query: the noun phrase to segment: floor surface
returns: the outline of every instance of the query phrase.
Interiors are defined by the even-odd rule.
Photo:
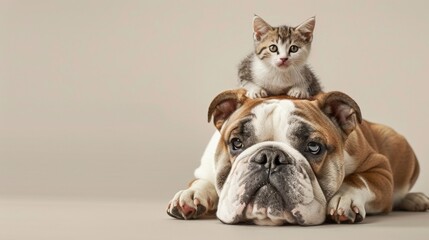
[[[125,200],[121,201],[90,200],[28,199],[0,199],[0,240],[29,239],[36,240],[41,239],[45,240],[92,239],[143,239],[147,240],[158,239],[258,239],[331,239],[336,237],[346,239],[361,239],[380,237],[384,239],[428,239],[429,233],[429,212],[410,213],[406,212],[394,212],[390,214],[381,216],[372,216],[365,219],[363,223],[342,225],[332,224],[308,227],[294,226],[269,227],[246,225],[226,225],[215,219],[186,221],[173,219],[165,213],[166,202],[152,200],[138,201]]]

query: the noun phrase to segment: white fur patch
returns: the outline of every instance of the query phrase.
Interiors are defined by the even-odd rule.
[[[348,152],[344,151],[344,164],[345,176],[346,176],[354,172],[355,172],[357,164],[356,164],[357,162]]]
[[[198,179],[204,179],[208,181],[214,185],[215,183],[215,165],[214,167],[215,159],[215,152],[221,137],[220,133],[217,130],[213,135],[208,144],[201,158],[200,165],[194,172],[194,176]]]
[[[288,100],[268,100],[263,103],[252,109],[252,113],[254,113],[256,117],[253,123],[255,127],[255,134],[259,139],[261,141],[278,141],[283,142],[290,143],[289,139],[287,139],[287,132],[290,126],[288,120],[295,109],[296,108],[292,101]]]
[[[410,188],[409,186],[406,186],[401,189],[396,188],[394,191],[393,196],[393,200],[394,206],[398,206],[404,198],[408,193]]]
[[[361,188],[354,187],[347,184],[343,183],[338,191],[330,201],[328,207],[328,214],[332,209],[341,212],[356,211],[352,208],[357,208],[360,215],[365,218],[367,212],[370,213],[377,213],[380,211],[373,209],[367,204],[375,199],[375,194],[370,190],[366,181],[361,177],[360,178],[365,185],[365,187]]]
[[[286,69],[281,71],[276,67],[268,65],[262,60],[255,56],[252,62],[253,76],[253,80],[255,84],[269,91],[270,95],[275,95],[284,94],[284,90],[293,86],[299,86],[306,83],[304,76],[302,76],[300,68],[294,66],[290,66]],[[269,81],[266,80],[269,79]]]

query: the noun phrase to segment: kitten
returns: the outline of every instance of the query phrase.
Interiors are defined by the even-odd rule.
[[[253,30],[255,51],[244,59],[239,66],[238,74],[241,87],[244,87],[247,91],[247,96],[252,98],[272,96],[273,95],[287,95],[298,98],[307,98],[321,92],[321,87],[317,78],[306,63],[308,57],[310,52],[315,24],[315,17],[312,17],[296,27],[282,26],[276,27],[272,27],[261,18],[255,15],[253,21]]]

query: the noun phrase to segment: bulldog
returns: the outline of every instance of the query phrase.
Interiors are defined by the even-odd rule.
[[[208,117],[210,123],[212,118],[217,131],[210,141],[201,160],[201,164],[195,171],[195,178],[186,189],[178,192],[169,203],[167,213],[174,218],[183,219],[201,218],[215,212],[218,219],[226,224],[251,223],[262,225],[281,225],[288,224],[311,225],[321,224],[328,220],[332,220],[338,223],[353,223],[360,222],[369,214],[387,213],[392,210],[425,211],[429,208],[429,199],[425,194],[409,192],[418,177],[419,167],[415,154],[405,138],[387,126],[362,120],[360,108],[352,98],[341,92],[322,93],[311,99],[292,99],[285,96],[254,99],[247,98],[245,89],[224,91],[216,97],[209,106]]]

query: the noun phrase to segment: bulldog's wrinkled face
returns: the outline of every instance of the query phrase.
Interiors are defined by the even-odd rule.
[[[218,105],[214,115],[216,126],[220,129],[221,137],[216,154],[216,185],[219,195],[219,201],[217,215],[222,222],[230,224],[244,222],[265,225],[299,224],[304,225],[320,224],[325,220],[326,210],[326,203],[338,189],[344,177],[344,158],[343,150],[344,136],[340,125],[330,119],[321,109],[319,101],[280,99],[268,99],[262,100],[246,99],[235,105],[224,101]],[[239,106],[233,110],[228,109],[232,106]]]

